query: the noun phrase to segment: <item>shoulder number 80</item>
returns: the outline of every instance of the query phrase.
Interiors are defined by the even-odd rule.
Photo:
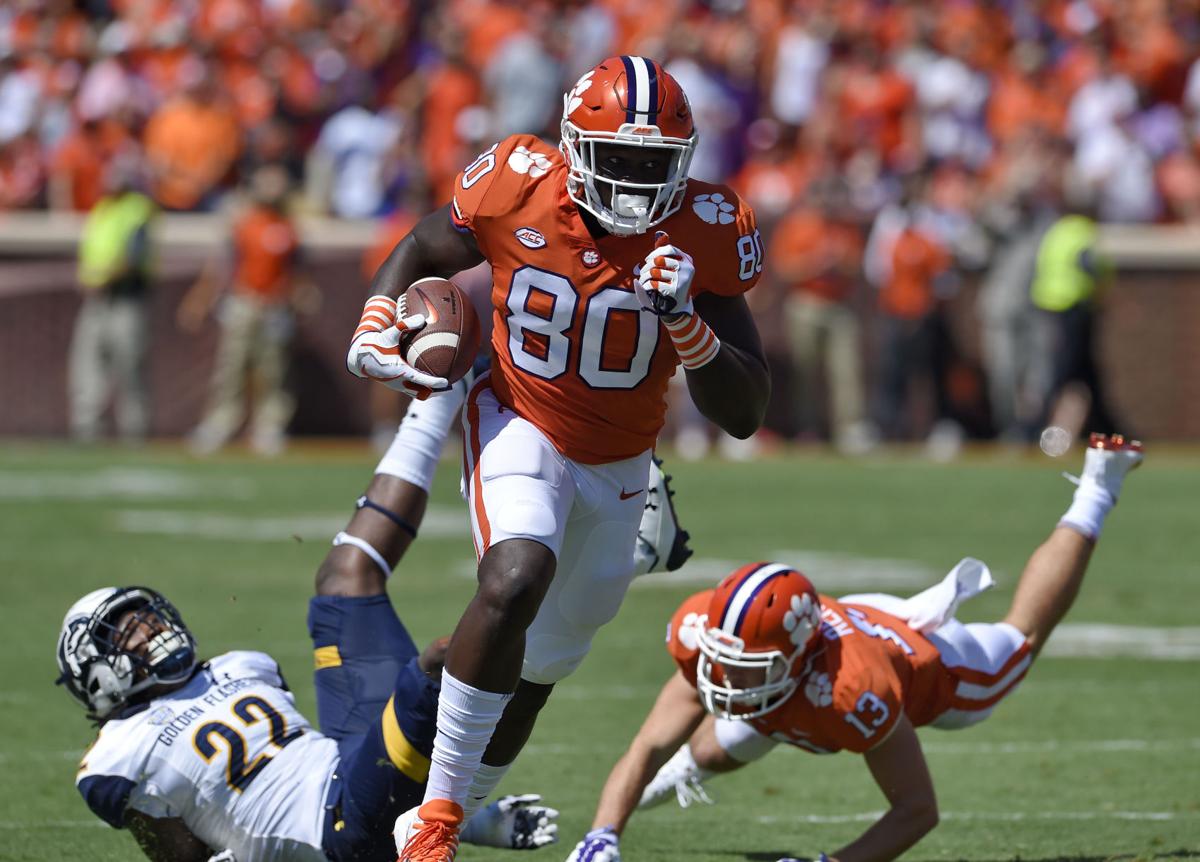
[[[756,229],[753,234],[743,235],[738,238],[737,247],[739,258],[739,279],[743,281],[751,280],[756,274],[762,272],[764,255],[760,232]]]

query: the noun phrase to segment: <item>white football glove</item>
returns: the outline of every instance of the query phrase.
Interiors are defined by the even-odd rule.
[[[347,355],[347,368],[354,375],[379,381],[390,388],[409,395],[418,400],[423,400],[435,392],[449,389],[447,380],[420,371],[405,361],[401,354],[400,341],[405,334],[421,329],[427,323],[423,314],[406,315],[403,296],[399,303],[387,296],[375,295],[367,301]]]
[[[695,266],[691,256],[671,245],[669,236],[660,230],[656,235],[656,245],[647,255],[640,268],[635,286],[635,290],[644,307],[659,315],[693,314],[693,306],[690,293],[695,274]]]
[[[620,862],[619,838],[612,827],[602,827],[591,831],[576,845],[568,858],[567,862]]]
[[[476,845],[510,849],[534,849],[558,841],[557,810],[540,804],[541,798],[539,794],[506,795],[476,813],[463,828],[460,837],[463,842]]]
[[[236,858],[232,851],[232,850],[227,849],[212,855],[206,862],[237,862]]]

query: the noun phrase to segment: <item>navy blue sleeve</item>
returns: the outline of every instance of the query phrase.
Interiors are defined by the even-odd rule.
[[[117,776],[93,775],[84,778],[76,785],[88,806],[95,814],[111,826],[119,829],[124,827],[126,807],[130,796],[136,785],[132,780]]]

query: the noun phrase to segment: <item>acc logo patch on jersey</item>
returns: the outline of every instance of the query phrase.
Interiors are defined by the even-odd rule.
[[[539,231],[530,227],[523,227],[514,231],[514,234],[520,243],[526,247],[532,249],[539,249],[545,247],[547,243],[543,234]]]
[[[600,253],[595,249],[590,248],[584,250],[581,254],[581,258],[584,265],[589,268],[593,268],[601,262]]]
[[[735,206],[728,202],[722,194],[718,193],[697,195],[693,202],[692,207],[695,214],[705,222],[709,224],[729,224],[735,220]]]
[[[534,179],[547,173],[551,167],[551,163],[548,157],[543,153],[531,151],[526,146],[518,146],[512,152],[507,161],[509,168],[520,174],[527,174]]]

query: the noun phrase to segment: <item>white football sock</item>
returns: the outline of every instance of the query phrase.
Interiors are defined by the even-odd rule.
[[[465,807],[469,789],[481,765],[483,754],[512,694],[483,691],[461,682],[443,670],[438,706],[437,727],[428,782],[424,800],[447,799]]]
[[[1093,541],[1098,540],[1106,517],[1111,510],[1115,502],[1111,494],[1097,483],[1086,482],[1080,484],[1076,490],[1071,505],[1059,521],[1059,525],[1071,527]]]
[[[483,805],[510,768],[511,764],[496,766],[481,763],[468,790],[467,799],[463,806],[465,823]]]
[[[435,395],[424,401],[412,400],[392,442],[374,472],[395,476],[429,492],[435,471],[451,427],[460,418],[465,396],[465,387],[456,385],[449,391]]]

